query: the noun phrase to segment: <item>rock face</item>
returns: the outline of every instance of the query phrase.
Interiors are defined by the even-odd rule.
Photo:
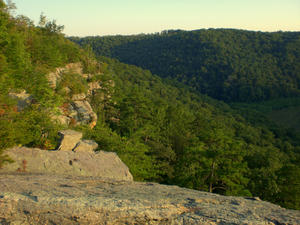
[[[77,176],[88,176],[108,178],[119,180],[125,180],[129,181],[133,180],[128,168],[119,158],[116,154],[117,153],[100,151],[95,153],[90,150],[84,151],[82,146],[79,146],[79,150],[75,152],[73,151],[51,151],[21,147],[12,148],[7,151],[7,154],[15,161],[14,163],[5,165],[0,171],[13,172],[17,171],[22,172],[29,172],[47,174],[55,174]]]
[[[81,132],[79,132],[72,130],[63,130],[58,132],[61,137],[60,144],[57,150],[64,151],[84,152],[93,152],[97,149],[98,145],[95,141],[91,140],[81,140],[82,136],[83,136]]]
[[[82,140],[80,141],[79,141],[73,150],[73,151],[78,152],[94,152],[95,149],[97,149],[98,145],[95,141],[89,140]]]
[[[262,224],[266,225],[285,224],[299,224],[300,218],[300,212],[284,209],[271,203],[237,197],[228,197],[171,186],[162,185],[151,183],[124,182],[88,177],[76,177],[52,175],[42,175],[21,173],[7,174],[1,173],[0,178],[0,224],[20,224],[24,225],[45,224],[79,224],[88,225],[105,224],[109,225],[138,224],[183,224],[188,225],[195,224],[246,224],[253,225]]]
[[[82,133],[72,130],[62,130],[64,131],[60,131],[59,134],[61,137],[60,145],[58,148],[58,150],[65,151],[72,151],[80,140],[81,140],[82,136]]]
[[[47,75],[47,78],[51,87],[54,88],[56,88],[57,85],[63,74],[63,73],[67,72],[71,72],[79,74],[83,73],[82,72],[82,68],[81,63],[69,63],[71,64],[67,64],[65,67],[57,68],[52,72]]]
[[[71,113],[72,117],[76,119],[76,121],[80,121],[80,123],[86,124],[90,124],[94,122],[97,122],[97,115],[93,110],[88,101],[75,101],[71,103],[72,108],[72,112]]]
[[[64,125],[69,125],[88,124],[92,129],[96,125],[97,121],[97,115],[93,110],[88,100],[98,89],[102,89],[98,81],[88,82],[88,88],[87,93],[83,93],[75,94],[70,97],[71,100],[72,101],[63,106],[63,110],[57,115],[53,115],[51,119],[55,120]],[[47,77],[49,84],[54,90],[57,86],[57,85],[65,73],[72,72],[81,75],[84,79],[89,80],[94,76],[91,74],[83,74],[82,69],[82,65],[79,63],[69,63],[65,67],[61,68],[56,68],[55,71],[48,74]],[[72,91],[67,87],[64,88],[66,94],[68,94]]]

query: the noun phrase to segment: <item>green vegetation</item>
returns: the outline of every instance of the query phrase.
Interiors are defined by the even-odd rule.
[[[7,6],[0,0],[0,142],[0,168],[7,159],[2,152],[13,145],[23,145],[49,149],[55,148],[57,132],[62,126],[53,122],[49,117],[55,108],[68,101],[69,97],[63,90],[68,87],[73,94],[87,91],[87,84],[78,74],[71,72],[65,74],[58,84],[57,90],[53,90],[47,81],[46,74],[71,62],[80,62],[83,66],[83,73],[95,75],[87,81],[97,81],[101,86],[90,99],[92,106],[98,117],[97,125],[92,129],[83,125],[74,128],[83,131],[85,137],[97,141],[100,149],[116,152],[128,166],[135,179],[141,181],[153,181],[168,184],[175,184],[185,187],[227,195],[257,196],[289,208],[300,209],[299,191],[300,187],[299,165],[300,155],[300,138],[296,135],[259,120],[252,111],[247,116],[241,107],[232,107],[222,102],[192,91],[182,84],[169,80],[164,80],[141,68],[121,63],[117,60],[99,56],[99,64],[89,46],[83,50],[65,38],[61,32],[63,27],[58,25],[54,21],[50,22],[42,15],[39,26],[35,26],[28,18],[22,16],[12,17]],[[22,110],[18,110],[16,101],[8,95],[12,92],[18,92],[24,89],[33,97],[31,104]],[[173,37],[172,31],[157,36],[162,38]],[[165,65],[165,58],[156,55],[156,61]],[[186,44],[187,49],[194,47],[189,40]],[[174,38],[178,34],[186,32],[174,32]],[[144,59],[150,56],[143,52]],[[171,49],[174,42],[169,41]],[[149,48],[158,49],[155,45]],[[142,39],[145,35],[136,37]],[[192,59],[188,54],[186,59]]]
[[[251,115],[256,122],[259,119],[253,117],[258,117],[262,120],[262,119],[271,121],[277,125],[285,128],[295,130],[293,131],[299,132],[300,130],[300,100],[299,96],[298,98],[294,97],[295,98],[282,98],[273,100],[265,101],[254,103],[235,103],[231,104],[232,107],[237,109],[240,111],[245,113],[244,116]],[[264,124],[266,121],[262,121]],[[275,125],[270,125],[273,126]]]
[[[70,92],[70,96],[81,93],[86,93],[88,89],[88,85],[86,81],[80,74],[72,73],[64,73],[63,77],[62,78],[59,82],[57,87],[58,91],[63,91],[63,88],[69,88]]]
[[[300,74],[300,32],[280,32],[268,33],[226,29],[206,29],[193,31],[185,31],[177,30],[147,35],[115,36],[76,38],[70,39],[82,45],[90,44],[97,55],[101,55],[119,59],[122,62],[139,66],[152,72],[162,77],[169,77],[186,84],[199,92],[227,102],[253,102],[278,98],[299,96]]]
[[[94,100],[94,104],[102,105],[102,109],[98,116],[102,118],[93,131],[89,131],[85,134],[99,143],[101,149],[116,151],[123,161],[128,165],[136,180],[154,181],[169,184],[175,184],[185,187],[228,195],[258,196],[265,200],[281,204],[286,207],[299,208],[299,198],[292,198],[297,194],[289,192],[289,183],[282,181],[288,177],[284,177],[290,167],[296,172],[299,168],[299,139],[292,134],[276,127],[260,122],[255,119],[251,122],[250,117],[243,118],[240,111],[231,108],[226,104],[191,92],[186,88],[177,88],[165,82],[148,71],[137,67],[120,63],[116,60],[100,57],[100,61],[107,65],[106,76],[113,80],[115,84],[113,97],[110,101]],[[290,190],[299,188],[299,178],[292,175],[295,179]]]
[[[121,64],[113,60],[107,63],[113,66],[112,73],[124,80],[116,87],[122,87],[120,96],[129,96],[125,99],[125,104],[120,103],[119,112],[114,112],[120,119],[119,123],[109,123],[111,128],[127,140],[141,136],[139,141],[150,147],[146,155],[154,157],[156,169],[156,181],[223,194],[258,196],[265,200],[279,203],[290,208],[290,201],[294,208],[299,208],[299,194],[295,189],[299,188],[299,177],[292,185],[293,194],[289,191],[281,176],[291,168],[296,172],[299,168],[299,134],[282,128],[272,122],[276,110],[282,110],[287,107],[299,105],[299,82],[299,70],[300,60],[298,52],[300,33],[285,32],[267,33],[220,29],[218,30],[202,30],[189,32],[181,31],[170,31],[149,35],[70,38],[81,45],[90,45],[97,54],[116,58],[126,63],[134,64],[150,70],[162,77],[171,78],[165,82],[152,75],[147,71],[141,71],[137,68]],[[235,103],[230,106],[196,93],[203,93],[216,98]],[[146,138],[140,135],[147,133]],[[194,94],[187,90],[195,90]],[[188,84],[188,88],[181,83]],[[173,84],[180,88],[174,88]]]
[[[48,21],[43,15],[38,26],[34,26],[32,21],[28,18],[24,16],[13,17],[10,12],[12,5],[8,6],[1,0],[0,1],[0,141],[0,167],[9,159],[3,155],[4,149],[17,145],[24,145],[43,148],[47,149],[54,148],[57,142],[57,132],[62,126],[53,123],[50,118],[51,110],[63,102],[63,97],[56,93],[49,85],[45,75],[55,68],[66,64],[67,63],[80,61],[84,62],[85,54],[82,50],[73,43],[67,40],[61,32],[63,27],[55,24],[55,21]],[[21,90],[25,90],[33,97],[32,104],[21,111],[17,109],[17,101],[8,96],[10,92],[19,93]]]

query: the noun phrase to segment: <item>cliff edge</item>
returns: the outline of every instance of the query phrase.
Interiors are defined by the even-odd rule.
[[[109,179],[90,177],[80,177],[44,174],[20,173],[1,173],[0,178],[0,224],[20,224],[24,225],[35,224],[114,224],[212,224],[299,224],[300,216],[299,211],[285,209],[273,204],[255,199],[249,199],[241,197],[229,197],[172,186],[163,185],[152,183],[142,183],[127,181],[117,181]]]

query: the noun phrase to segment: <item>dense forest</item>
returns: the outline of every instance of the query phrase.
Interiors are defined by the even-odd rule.
[[[82,45],[91,45],[96,54],[116,58],[122,62],[139,66],[165,78],[170,77],[186,84],[201,93],[228,102],[253,102],[273,99],[281,97],[292,97],[299,96],[300,92],[300,32],[279,32],[269,33],[227,29],[204,29],[192,31],[172,30],[154,34],[145,35],[92,37],[80,38],[73,37],[72,40]]]
[[[116,152],[129,168],[135,180],[156,182],[179,185],[185,187],[227,195],[258,196],[262,199],[279,204],[288,208],[300,209],[300,138],[296,132],[286,130],[274,124],[261,114],[247,114],[242,112],[239,107],[235,108],[223,102],[201,94],[197,91],[171,80],[165,80],[139,67],[122,63],[117,60],[101,56],[97,58],[98,63],[93,63],[96,59],[88,45],[83,49],[65,38],[62,32],[63,27],[41,15],[41,21],[36,27],[31,20],[23,16],[12,16],[10,12],[13,6],[7,6],[0,0],[0,151],[0,167],[9,160],[5,155],[5,149],[15,145],[22,145],[47,149],[55,148],[58,130],[67,127],[52,121],[49,115],[52,110],[68,101],[68,97],[51,88],[46,78],[47,73],[70,62],[80,62],[87,73],[96,74],[99,81],[112,80],[114,84],[102,89],[92,97],[91,104],[98,117],[97,125],[92,129],[88,126],[82,125],[71,127],[84,133],[85,138],[96,140],[99,145],[99,149]],[[17,101],[9,97],[9,93],[24,89],[35,98],[30,106],[21,111],[16,110]],[[80,79],[74,80],[70,79],[68,85],[74,93],[84,91],[84,84]],[[155,59],[164,64],[164,58]],[[112,94],[108,99],[105,92]],[[150,45],[149,50],[157,48]],[[146,50],[144,57],[148,58]]]

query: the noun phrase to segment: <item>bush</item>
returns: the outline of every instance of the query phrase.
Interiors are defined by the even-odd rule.
[[[86,81],[80,74],[72,73],[64,73],[57,87],[57,90],[61,92],[66,87],[70,89],[70,93],[69,93],[71,96],[75,94],[84,93],[86,93],[88,89],[88,86]]]

